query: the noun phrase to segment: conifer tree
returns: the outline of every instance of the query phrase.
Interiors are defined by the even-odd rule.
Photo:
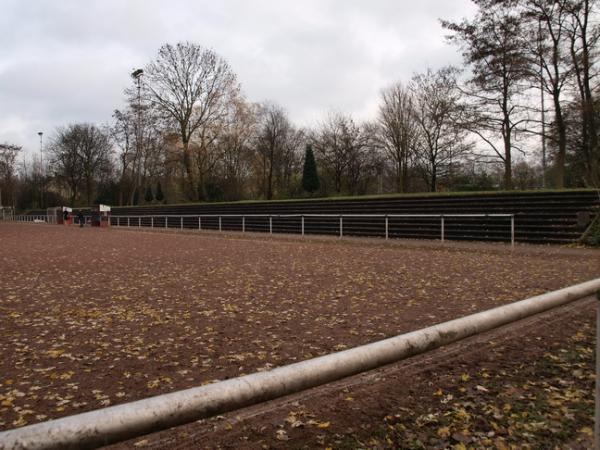
[[[161,185],[160,180],[157,184],[156,191],[155,199],[160,202],[162,202],[164,199],[164,194],[163,194]]]
[[[145,195],[144,200],[149,203],[153,201],[154,199],[154,198],[151,186],[147,186],[145,193]]]
[[[320,186],[315,159],[313,152],[312,147],[309,143],[306,147],[305,159],[303,169],[302,183],[303,189],[307,192],[311,194],[318,190]]]

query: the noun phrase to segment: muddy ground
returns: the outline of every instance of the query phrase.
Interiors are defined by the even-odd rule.
[[[0,237],[0,429],[7,429],[245,374],[363,344],[600,276],[600,251],[522,246],[512,251],[509,247],[472,244],[386,243],[375,240],[289,239],[203,233],[142,232],[26,224],[1,224]],[[271,419],[246,435],[226,419],[225,432],[202,434],[216,426],[210,421],[201,425],[195,446],[252,447],[371,446],[398,446],[397,427],[416,430],[423,421],[418,413],[437,415],[440,406],[430,402],[419,382],[435,384],[434,400],[447,399],[445,391],[461,387],[451,375],[458,367],[454,359],[437,371],[412,376],[398,375],[395,384],[412,393],[413,403],[394,403],[387,394],[395,392],[388,386],[365,395],[347,395],[336,408],[355,425],[326,414],[337,403],[327,400],[317,412],[294,407],[281,418]],[[565,326],[543,327],[532,343],[544,342],[538,350],[514,340],[511,361],[522,365],[534,355],[544,357],[545,333],[556,333],[556,342],[576,348],[571,338],[589,327],[594,315],[588,304],[576,321],[564,316]],[[432,422],[437,442],[425,442],[424,446],[472,445],[473,441],[459,436],[441,417]],[[482,361],[466,359],[460,366],[459,378],[476,379]],[[396,408],[408,408],[415,423],[386,419],[398,414]],[[564,439],[587,434],[586,424]],[[137,440],[131,446],[152,445],[152,440]],[[500,352],[502,364],[512,352]],[[416,435],[413,448],[426,437]],[[185,447],[187,441],[180,436],[175,440]],[[477,357],[490,353],[475,351]],[[372,424],[360,431],[365,421]]]

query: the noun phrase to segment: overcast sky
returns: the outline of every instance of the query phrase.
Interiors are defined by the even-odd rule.
[[[381,89],[396,81],[407,81],[414,72],[460,62],[459,52],[445,42],[439,18],[459,20],[474,13],[470,0],[262,0],[1,0],[0,31],[0,142],[6,141],[20,145],[28,152],[39,151],[38,131],[43,131],[45,140],[59,126],[74,122],[110,123],[113,110],[123,105],[123,89],[130,83],[132,69],[144,66],[155,57],[161,44],[189,40],[213,49],[230,63],[249,101],[269,100],[283,105],[297,124],[309,126],[317,123],[331,110],[349,113],[357,119],[373,118]]]

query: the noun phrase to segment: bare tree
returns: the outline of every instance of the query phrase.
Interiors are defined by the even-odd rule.
[[[82,186],[83,174],[82,162],[80,152],[80,134],[79,130],[74,124],[68,127],[57,129],[54,137],[50,142],[49,148],[51,155],[51,165],[58,179],[66,183],[69,191],[69,200],[71,205],[74,205]]]
[[[400,82],[383,91],[381,95],[381,102],[379,109],[376,134],[378,142],[387,157],[393,162],[395,175],[395,186],[397,192],[405,192],[407,188],[407,175],[408,167],[418,134],[413,112],[413,102],[411,94]]]
[[[473,0],[479,9],[477,16],[471,21],[466,20],[460,23],[442,21],[443,26],[453,33],[449,38],[451,42],[457,43],[462,48],[464,61],[472,70],[472,75],[466,92],[470,99],[470,107],[471,119],[462,123],[489,146],[497,158],[501,160],[504,166],[504,189],[512,189],[512,158],[513,150],[518,149],[515,137],[518,131],[526,126],[528,119],[526,113],[528,109],[522,102],[522,95],[527,87],[524,83],[530,73],[529,59],[526,51],[527,45],[523,38],[521,18],[516,7],[516,0]]]
[[[258,156],[262,182],[262,194],[265,199],[272,199],[274,195],[274,180],[281,167],[287,163],[287,159],[290,155],[290,141],[295,138],[296,131],[290,121],[285,110],[280,106],[272,104],[267,104],[262,106],[254,145]]]
[[[168,117],[172,120],[178,129],[183,147],[183,162],[188,180],[188,196],[193,199],[197,198],[198,189],[196,187],[195,170],[190,149],[190,141],[195,133],[199,133],[201,141],[207,133],[208,128],[225,117],[227,113],[227,103],[230,96],[238,90],[236,79],[227,62],[213,51],[189,42],[175,44],[166,44],[161,47],[157,58],[146,67],[145,78],[150,95],[149,99]]]
[[[110,129],[111,137],[118,150],[119,174],[119,204],[133,204],[133,199],[141,193],[149,182],[162,175],[162,170],[164,166],[164,136],[167,131],[165,123],[155,105],[147,101],[148,95],[146,87],[140,84],[140,95],[138,96],[137,90],[129,88],[124,90],[128,106],[122,110],[115,110],[113,114],[115,121]]]
[[[356,125],[353,119],[340,113],[330,113],[326,120],[313,135],[312,140],[316,155],[323,168],[333,180],[334,189],[337,194],[342,193],[343,182],[351,163],[355,166],[354,171],[351,178],[355,178],[357,174],[355,168],[357,163],[360,164],[360,153],[363,149],[365,142],[360,127]]]
[[[420,137],[414,141],[415,149],[415,156],[428,184],[429,188],[433,193],[437,190],[438,178],[442,175],[446,175],[448,171],[470,147],[466,142],[466,132],[461,123],[462,109],[459,103],[460,93],[457,87],[456,80],[457,70],[451,67],[446,67],[435,72],[431,70],[413,77],[410,86],[413,98],[412,113],[417,127],[416,134]]]
[[[575,77],[575,82],[581,117],[581,148],[586,172],[585,177],[587,185],[600,187],[600,150],[598,132],[598,114],[594,94],[594,85],[597,74],[595,66],[597,55],[597,47],[600,36],[600,25],[593,18],[597,11],[598,0],[569,0],[565,2],[568,13],[567,33],[572,64]]]
[[[21,150],[21,147],[13,144],[5,143],[0,143],[0,207],[7,204],[15,204],[15,177],[17,156]]]
[[[252,149],[252,140],[256,134],[258,108],[256,104],[249,103],[240,97],[231,102],[225,126],[219,140],[221,159],[220,169],[222,174],[225,200],[240,200],[244,195],[243,189],[250,170],[250,156]]]
[[[568,16],[567,0],[522,0],[523,14],[526,24],[523,28],[525,40],[528,44],[528,50],[531,54],[531,79],[534,87],[539,86],[541,90],[542,101],[541,111],[542,115],[541,124],[541,132],[544,148],[546,139],[552,139],[557,151],[554,159],[555,187],[564,188],[566,154],[567,148],[567,128],[563,109],[564,91],[572,75],[572,65],[569,60],[569,53],[566,45]],[[554,132],[547,133],[546,128],[544,98],[546,94],[550,96],[554,114],[553,121]],[[545,154],[543,164],[545,170]]]
[[[85,188],[87,205],[92,205],[95,184],[110,168],[110,159],[112,147],[108,133],[91,124],[74,124],[58,129],[49,147],[52,154],[52,165],[58,176],[67,182],[70,190],[71,204],[74,204],[81,185]]]

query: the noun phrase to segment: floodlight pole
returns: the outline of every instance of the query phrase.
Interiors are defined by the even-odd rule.
[[[40,169],[41,179],[40,200],[40,208],[43,208],[44,190],[44,176],[43,155],[43,132],[38,132],[38,133],[40,140]]]
[[[142,137],[141,126],[141,78],[143,74],[143,69],[137,69],[131,73],[132,78],[136,81],[137,87],[137,119],[136,142],[136,153],[138,164],[141,164],[141,141]],[[138,167],[137,185],[136,188],[137,190],[140,186],[141,167]]]

